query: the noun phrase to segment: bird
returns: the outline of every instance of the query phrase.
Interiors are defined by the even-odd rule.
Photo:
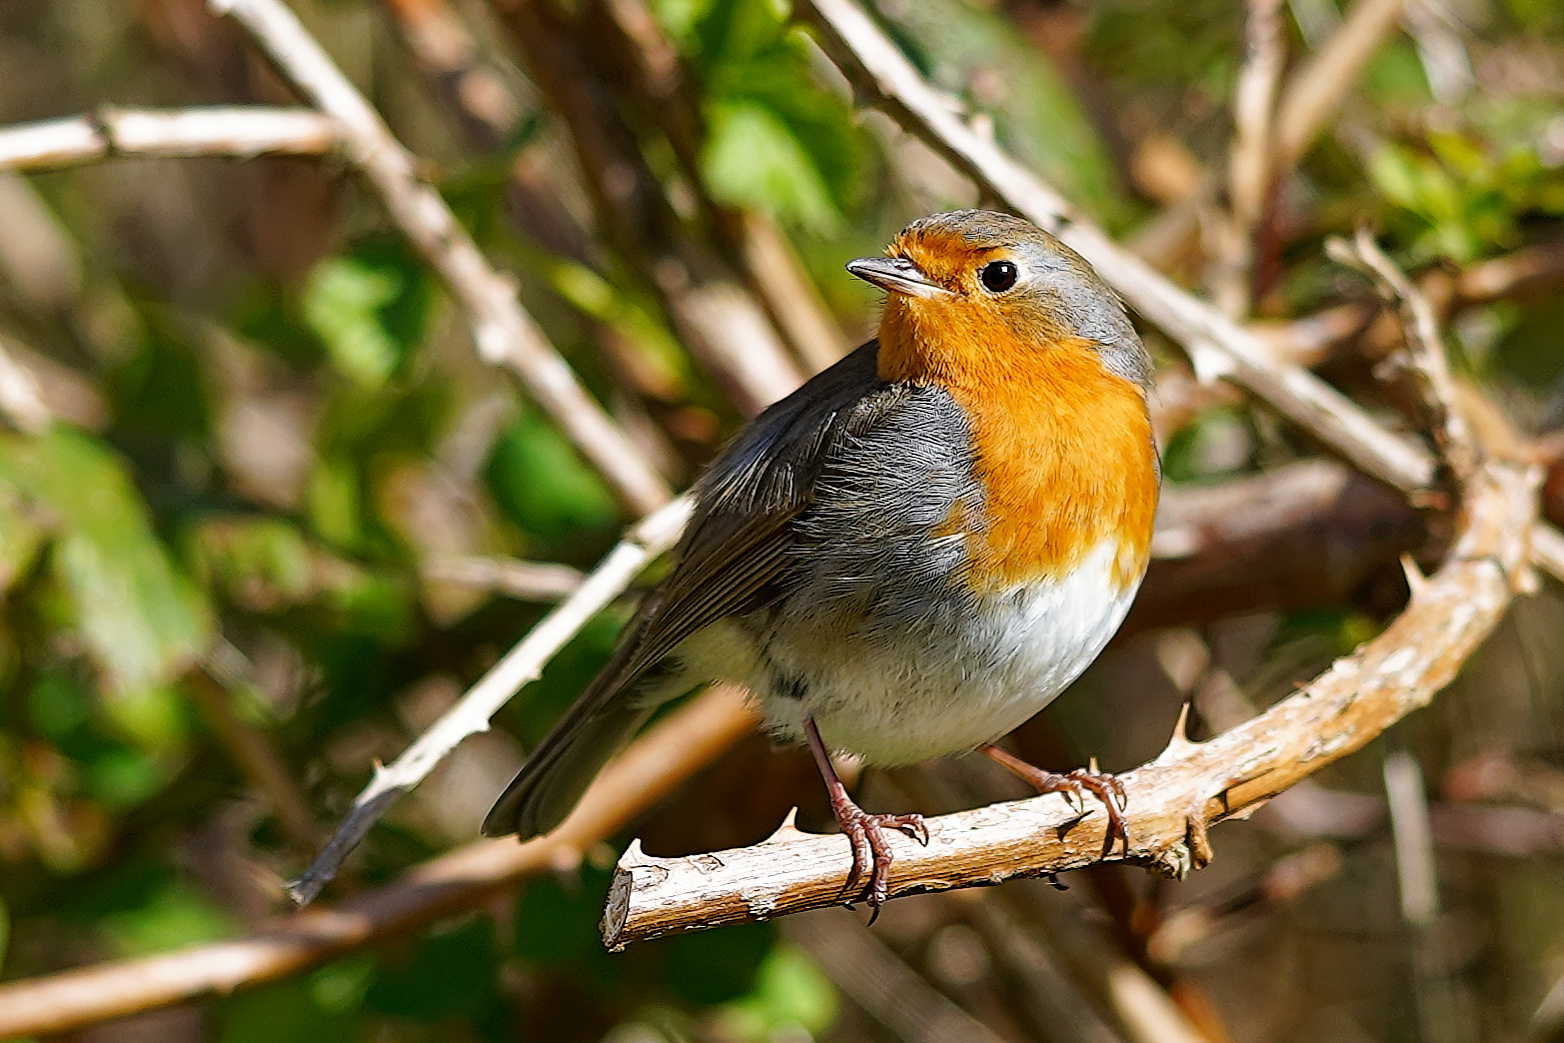
[[[866,765],[890,767],[979,750],[1044,792],[1065,792],[1085,813],[1087,791],[1104,804],[1108,845],[1129,841],[1119,780],[1094,768],[1060,774],[1033,767],[994,744],[1058,696],[1098,656],[1122,623],[1147,568],[1162,470],[1147,408],[1152,363],[1120,300],[1081,256],[1037,225],[1005,213],[967,208],[918,218],[896,236],[883,255],[849,261],[847,271],[886,293],[877,335],[758,415],[729,442],[692,486],[693,514],[667,576],[642,599],[606,664],[531,754],[482,824],[485,836],[546,834],[564,820],[598,772],[663,703],[716,680],[745,685],[775,742],[809,747],[853,857],[842,895],[878,910],[888,896],[892,829],[929,842],[922,815],[866,813],[851,797],[831,763],[832,751],[854,754]]]

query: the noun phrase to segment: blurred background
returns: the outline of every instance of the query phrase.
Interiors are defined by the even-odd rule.
[[[0,178],[0,349],[36,385],[43,414],[8,405],[0,455],[0,980],[241,936],[288,907],[279,885],[299,871],[357,791],[580,580],[636,515],[511,379],[479,360],[447,292],[340,158],[114,160]],[[806,754],[748,739],[579,868],[280,982],[84,1030],[83,1041],[500,1040],[755,1043],[1174,1039],[1159,1010],[1211,1041],[1564,1041],[1564,607],[1553,587],[1519,606],[1449,691],[1370,747],[1214,836],[1216,863],[1179,884],[1118,867],[890,904],[872,931],[844,910],[603,951],[595,930],[610,866],[632,834],[661,855],[758,842],[797,804],[805,828],[829,827],[823,791]],[[1548,460],[1564,456],[1564,6],[1556,0],[1261,0],[881,0],[874,17],[924,74],[1120,241],[1394,422],[1403,397],[1386,363],[1401,335],[1363,277],[1326,259],[1325,239],[1368,225],[1431,298],[1466,386],[1509,416]],[[854,109],[852,90],[778,0],[296,0],[294,9],[381,113],[579,376],[673,488],[681,488],[743,419],[873,333],[877,295],[841,270],[922,213],[980,202],[969,183],[883,115]],[[1034,763],[1127,770],[1160,751],[1187,700],[1197,739],[1242,721],[1378,630],[1406,599],[1400,555],[1435,565],[1449,523],[1325,458],[1308,438],[1226,389],[1196,387],[1178,350],[1145,329],[1160,366],[1157,417],[1169,489],[1154,571],[1120,640],[1084,679],[1014,740]],[[10,1],[0,6],[0,124],[120,107],[298,103],[239,28],[194,0]],[[324,901],[370,889],[475,836],[482,815],[521,759],[606,656],[630,598],[587,627],[519,697],[376,827]],[[970,757],[861,779],[868,807],[933,813],[1023,794]],[[1411,898],[1385,806],[1391,792],[1427,796],[1433,883]],[[1244,58],[1279,100],[1245,116]],[[1564,467],[1548,504],[1564,516]]]

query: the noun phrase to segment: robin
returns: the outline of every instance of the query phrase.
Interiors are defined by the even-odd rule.
[[[1083,259],[1050,234],[1019,218],[982,209],[922,217],[896,237],[885,256],[853,260],[846,270],[887,293],[878,335],[757,417],[736,436],[693,487],[695,511],[669,576],[644,598],[608,663],[536,749],[485,819],[485,835],[539,836],[562,822],[603,765],[664,702],[712,680],[746,684],[776,740],[808,744],[825,781],[836,820],[851,842],[853,862],[845,893],[879,906],[888,894],[890,828],[928,842],[922,816],[868,814],[852,800],[831,765],[829,750],[853,752],[870,766],[894,766],[979,749],[1044,792],[1094,793],[1109,816],[1108,841],[1126,839],[1122,789],[1111,775],[1080,770],[1060,775],[1033,767],[992,745],[1049,703],[1097,657],[1122,622],[1147,566],[1161,471],[1147,411],[1151,361],[1118,299]]]

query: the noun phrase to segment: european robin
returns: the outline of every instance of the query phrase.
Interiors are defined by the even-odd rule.
[[[846,269],[887,293],[878,335],[758,416],[736,436],[693,487],[695,512],[668,577],[645,597],[607,664],[538,747],[486,817],[484,834],[537,836],[562,823],[601,767],[663,702],[708,681],[731,680],[747,685],[776,740],[808,744],[823,776],[837,822],[853,846],[847,893],[878,907],[888,894],[889,828],[928,840],[922,816],[867,814],[851,799],[832,767],[828,750],[850,751],[871,766],[895,766],[979,748],[1043,791],[1094,792],[1109,817],[1109,840],[1126,839],[1122,790],[1112,776],[1079,770],[1062,776],[1034,768],[991,745],[1049,703],[1095,659],[1121,624],[1147,565],[1161,473],[1147,410],[1151,363],[1119,300],[1082,258],[1052,236],[1016,216],[965,209],[919,219],[897,236],[884,256],[853,260]]]

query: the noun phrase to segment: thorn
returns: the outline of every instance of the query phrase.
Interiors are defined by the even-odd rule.
[[[618,861],[616,867],[619,871],[630,870],[648,864],[652,861],[644,852],[641,839],[637,837],[632,840]]]
[[[1096,756],[1091,756],[1089,759],[1089,769],[1090,774],[1095,775],[1101,774]]]
[[[762,842],[762,844],[785,841],[795,836],[806,836],[804,832],[796,827],[796,817],[799,809],[795,806],[789,810],[783,821],[775,831]]]
[[[1173,759],[1200,745],[1188,739],[1187,733],[1188,721],[1192,706],[1192,702],[1186,701],[1183,705],[1175,727],[1166,747],[1156,760],[1160,762],[1166,759]]]
[[[1427,579],[1411,556],[1403,554],[1400,560],[1409,589],[1412,598],[1417,598],[1427,585]]]

